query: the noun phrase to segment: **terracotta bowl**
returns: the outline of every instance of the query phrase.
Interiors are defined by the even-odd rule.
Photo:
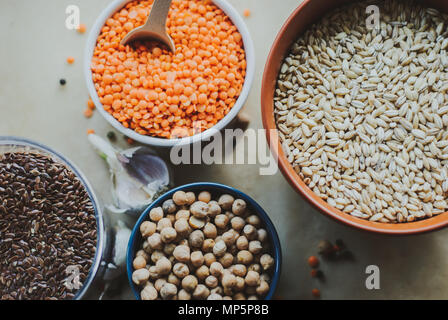
[[[282,149],[275,123],[273,98],[279,71],[284,59],[289,52],[290,47],[309,26],[318,21],[321,17],[335,8],[353,1],[347,0],[304,0],[285,22],[275,40],[268,57],[264,72],[261,92],[262,118],[264,127],[267,133],[267,139],[273,154],[278,160],[280,170],[291,185],[297,191],[310,203],[321,212],[344,224],[361,229],[377,233],[400,235],[421,233],[438,229],[448,225],[448,212],[426,219],[415,222],[395,224],[390,224],[367,221],[347,214],[331,206],[315,194],[304,182],[295,171],[288,161]],[[448,12],[448,2],[444,0],[419,1],[424,4],[438,9],[444,12]]]

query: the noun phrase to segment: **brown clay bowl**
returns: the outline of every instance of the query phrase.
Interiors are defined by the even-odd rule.
[[[278,159],[279,168],[291,186],[319,211],[332,218],[342,223],[359,229],[382,234],[404,235],[421,233],[439,229],[448,225],[448,212],[426,219],[415,222],[392,224],[373,222],[354,217],[331,206],[315,194],[304,182],[295,171],[288,161],[282,149],[276,128],[273,99],[278,75],[281,65],[291,46],[308,27],[318,21],[321,17],[335,8],[353,1],[347,0],[304,0],[286,21],[276,38],[269,54],[263,76],[261,100],[263,125],[266,130],[268,143],[274,156]],[[444,12],[448,12],[448,0],[422,0],[421,3],[438,9]]]

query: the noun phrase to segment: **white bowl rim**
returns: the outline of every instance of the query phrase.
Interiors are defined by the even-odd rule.
[[[128,137],[134,140],[147,145],[158,147],[170,147],[191,144],[201,141],[209,141],[209,139],[228,125],[237,115],[244,105],[246,101],[253,83],[255,72],[255,52],[252,39],[248,29],[240,14],[236,10],[227,0],[211,0],[216,5],[231,19],[232,23],[236,26],[242,37],[246,58],[246,75],[241,93],[235,104],[227,115],[211,128],[193,136],[179,139],[166,139],[143,135],[139,134],[133,130],[125,127],[104,109],[100,101],[92,79],[91,61],[96,43],[101,30],[108,18],[128,3],[136,0],[115,0],[103,10],[95,22],[89,34],[84,54],[84,73],[87,86],[90,96],[102,116],[117,130]]]

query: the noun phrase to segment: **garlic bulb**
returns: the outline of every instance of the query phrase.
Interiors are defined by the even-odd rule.
[[[137,216],[141,214],[147,206],[153,202],[159,195],[168,190],[170,183],[170,177],[169,170],[165,162],[154,153],[151,149],[144,147],[138,147],[125,150],[117,150],[108,142],[99,136],[91,133],[88,138],[91,143],[99,153],[107,162],[110,169],[112,185],[112,192],[114,203],[106,207],[113,213],[122,213],[131,214]]]

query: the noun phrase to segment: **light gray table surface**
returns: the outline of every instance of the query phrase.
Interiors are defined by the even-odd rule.
[[[311,288],[321,288],[323,299],[424,299],[428,298],[441,299],[448,298],[448,230],[410,237],[394,237],[377,235],[361,232],[339,224],[320,214],[303,200],[288,184],[280,173],[268,178],[258,175],[259,165],[185,166],[174,168],[176,185],[198,181],[210,181],[223,183],[241,190],[256,199],[269,214],[277,228],[283,249],[283,269],[278,291],[279,297],[287,299],[311,299]],[[81,35],[65,28],[65,7],[73,3],[81,8],[81,19],[89,28],[110,0],[0,0],[0,111],[0,135],[14,135],[34,139],[59,151],[75,162],[88,177],[100,199],[105,203],[110,201],[108,172],[104,162],[89,145],[86,136],[86,129],[93,128],[99,134],[105,136],[112,128],[96,111],[92,119],[84,118],[83,113],[88,96],[82,69],[83,55],[87,34]],[[266,58],[274,38],[285,20],[300,1],[296,0],[229,0],[241,14],[245,8],[251,9],[252,15],[245,19],[254,41],[256,52],[256,69],[255,80],[244,111],[251,117],[250,128],[262,128],[260,110],[261,79]],[[357,259],[353,262],[322,262],[322,269],[326,275],[326,281],[322,283],[310,277],[310,269],[306,261],[308,256],[316,253],[317,242],[325,238],[332,240],[342,237]],[[381,289],[370,291],[365,288],[365,267],[372,264],[378,265],[381,271]],[[66,65],[66,56],[73,56],[77,59],[74,65]],[[59,78],[67,78],[67,85],[63,88],[59,84]],[[119,137],[121,147],[127,145]],[[122,297],[131,297],[125,292]]]

